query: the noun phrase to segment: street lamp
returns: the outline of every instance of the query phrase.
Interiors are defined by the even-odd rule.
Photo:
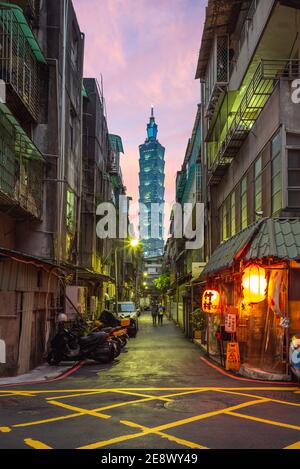
[[[139,240],[137,239],[131,239],[130,242],[130,246],[133,248],[137,248],[139,245]]]

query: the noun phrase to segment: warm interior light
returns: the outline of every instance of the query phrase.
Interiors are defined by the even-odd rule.
[[[254,303],[258,303],[265,300],[266,296],[267,282],[265,270],[258,265],[251,265],[244,270],[243,275],[242,281],[243,293],[244,299],[246,304]]]

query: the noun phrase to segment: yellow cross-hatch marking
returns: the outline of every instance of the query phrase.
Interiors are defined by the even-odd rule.
[[[100,410],[94,409],[91,410],[85,409],[67,404],[52,400],[54,401],[49,401],[50,404],[58,406],[68,410],[72,410],[82,414],[83,415],[90,415],[103,419],[108,419],[112,417],[106,414],[102,414],[101,415]]]
[[[217,415],[225,413],[227,411],[233,411],[242,408],[263,403],[265,402],[265,399],[258,399],[260,400],[251,401],[220,410],[216,411],[213,411],[188,418],[165,424],[152,428],[146,430],[132,435],[126,435],[114,438],[106,441],[102,441],[87,445],[78,449],[97,449],[109,445],[117,443],[131,439],[142,437],[149,434],[154,433],[160,432],[168,429],[178,427],[186,424],[191,423]],[[125,422],[125,426],[129,421],[122,421],[121,419],[120,423]]]
[[[161,432],[155,432],[152,430],[152,432],[151,432],[171,441],[173,441],[181,445],[183,445],[193,449],[208,449],[208,448],[202,445],[197,444],[178,437]],[[127,425],[130,427],[134,428],[138,428],[142,430],[143,430],[143,432],[150,430],[151,430],[150,428],[133,422],[122,420],[122,424]]]
[[[83,408],[76,407],[77,410],[76,413],[63,416],[29,422],[18,424],[12,426],[16,428],[21,427],[26,427],[43,424],[52,423],[57,421],[61,421],[73,418],[81,417],[89,413]],[[115,404],[113,404],[90,410],[95,413],[94,417],[101,417],[99,412],[129,405],[137,404],[141,403],[148,402],[159,399],[162,396],[150,396],[143,399],[139,399],[131,401],[127,401]],[[206,391],[206,389],[200,389],[200,390],[184,392],[185,393],[175,393],[163,397],[165,398],[174,397],[193,393],[197,393]],[[58,400],[51,398],[47,398],[47,402],[54,405],[63,404],[56,401]],[[71,411],[71,406],[65,405],[59,405]],[[111,417],[106,415],[106,419]],[[72,406],[74,411],[75,407]]]
[[[111,419],[110,415],[100,413],[107,410],[135,404],[145,403],[157,400],[169,402],[175,397],[212,391],[246,397],[255,398],[253,400],[219,410],[209,412],[151,428],[126,420],[120,420],[121,424],[139,429],[139,432],[129,435],[122,435],[105,441],[101,441],[81,447],[87,449],[94,449],[145,436],[151,434],[155,434],[183,446],[191,448],[207,449],[206,447],[166,433],[166,430],[211,417],[223,414],[286,428],[300,430],[299,426],[274,421],[235,412],[239,409],[269,402],[299,407],[300,404],[286,401],[279,400],[247,393],[244,391],[278,391],[297,392],[300,388],[276,386],[255,386],[238,388],[234,387],[224,388],[212,387],[176,388],[124,388],[65,390],[18,391],[12,390],[0,391],[0,398],[14,395],[20,397],[24,396],[37,397],[44,394],[53,396],[44,398],[47,403],[75,412],[68,415],[14,425],[12,427],[23,427],[61,421],[87,415],[103,419]],[[140,399],[125,401],[90,410],[61,402],[58,399],[71,399],[75,397],[82,397],[99,394],[100,396],[105,393],[114,393],[140,397]],[[50,447],[37,440],[27,439],[23,441],[29,446],[38,449],[50,449]],[[172,393],[165,395],[158,395],[144,394],[150,392],[168,391]],[[298,449],[300,441],[286,448],[290,449]],[[1,427],[0,432],[11,432],[11,427]]]
[[[244,414],[238,413],[234,411],[227,411],[226,414],[245,419],[267,424],[269,425],[278,426],[283,428],[287,428],[300,431],[300,426],[275,421],[267,419],[264,419],[259,417],[251,416]]]
[[[237,395],[254,398],[259,398],[264,396],[253,395],[255,394],[253,394],[245,393],[229,391],[224,391],[221,389],[216,389],[215,392]],[[286,401],[270,398],[265,398],[268,399],[270,403],[271,402],[277,403],[285,405],[300,407],[300,403],[296,403],[288,401]]]
[[[298,387],[275,386],[271,386],[231,387],[218,387],[214,386],[200,387],[178,387],[172,388],[168,387],[160,388],[114,388],[99,388],[81,389],[77,389],[43,390],[38,391],[34,390],[22,390],[21,392],[30,394],[34,396],[43,394],[74,393],[83,393],[97,392],[101,393],[119,391],[123,391],[134,392],[139,391],[144,392],[149,391],[153,392],[166,391],[195,391],[204,389],[209,390],[216,390],[221,389],[225,391],[280,391],[293,392],[297,393],[300,392]],[[0,390],[0,397],[2,397],[1,394],[16,394],[20,393],[20,390]]]

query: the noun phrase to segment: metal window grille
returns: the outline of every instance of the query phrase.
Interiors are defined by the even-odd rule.
[[[44,165],[42,160],[27,158],[25,149],[26,144],[21,136],[11,124],[3,113],[0,113],[0,205],[4,206],[15,207],[23,212],[25,211],[35,218],[41,218],[42,210],[43,180]]]
[[[39,70],[39,64],[20,25],[11,9],[0,8],[0,78],[5,81],[8,86],[15,92],[24,104],[34,119],[37,121],[39,116],[39,89],[40,85]]]

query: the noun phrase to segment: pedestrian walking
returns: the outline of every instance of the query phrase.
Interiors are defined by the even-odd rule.
[[[154,301],[153,300],[151,309],[153,324],[153,326],[156,326],[157,325],[158,311],[158,306],[156,302]]]
[[[158,312],[158,325],[164,326],[163,325],[163,319],[165,311],[165,307],[161,304],[159,307]]]

